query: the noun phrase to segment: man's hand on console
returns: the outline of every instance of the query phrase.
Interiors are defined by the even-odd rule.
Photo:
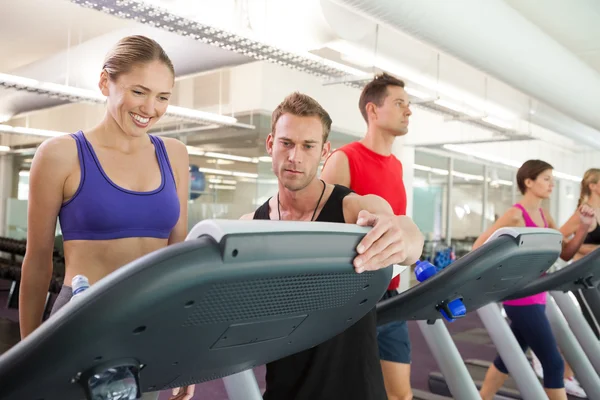
[[[423,236],[411,219],[404,216],[395,216],[386,214],[380,215],[363,210],[358,215],[357,224],[361,226],[369,226],[373,227],[365,236],[357,247],[358,256],[354,260],[355,269],[359,273],[376,270],[387,267],[393,264],[410,265],[416,262],[421,253],[423,245]]]

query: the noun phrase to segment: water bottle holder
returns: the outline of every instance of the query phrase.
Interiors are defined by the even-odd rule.
[[[113,399],[115,398],[122,399],[138,399],[141,395],[139,375],[141,368],[140,363],[133,359],[125,359],[121,360],[115,360],[99,364],[79,374],[72,382],[82,385],[87,400]],[[121,397],[114,397],[114,393],[107,393],[106,386],[113,387],[116,385],[122,388],[123,393],[131,393],[128,395],[125,394]]]
[[[460,300],[462,303],[463,297],[459,297],[451,300],[445,300],[440,303],[441,304],[436,305],[436,310],[440,312],[445,319],[449,322],[453,322],[457,319],[462,318],[467,314],[463,314],[455,315],[451,310],[449,306],[449,304],[456,300]]]
[[[593,283],[593,276],[591,276],[584,278],[580,278],[576,283],[581,285],[583,289],[595,289],[596,287]]]

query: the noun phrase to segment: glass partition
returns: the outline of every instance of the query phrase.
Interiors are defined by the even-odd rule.
[[[516,184],[516,170],[509,170],[504,168],[494,167],[488,167],[488,192],[485,217],[486,219],[486,228],[488,228],[519,199],[521,195],[517,188],[512,186]],[[517,192],[513,200],[513,189]]]
[[[422,258],[432,260],[438,252],[447,248],[445,239],[447,231],[446,220],[448,174],[448,158],[434,155],[420,151],[415,151],[413,187],[413,219],[426,238]]]
[[[244,131],[227,135],[225,140],[222,136],[214,136],[212,140],[200,136],[187,139],[187,145],[191,146],[190,155],[191,181],[189,211],[189,227],[204,219],[216,218],[236,219],[254,210],[278,192],[277,178],[272,170],[272,161],[266,150],[266,139],[271,129],[271,118],[267,115],[253,115],[252,124],[257,128],[251,133]],[[356,136],[333,131],[328,135],[332,150],[358,139]]]

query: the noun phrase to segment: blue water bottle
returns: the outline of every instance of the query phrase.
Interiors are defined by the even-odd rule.
[[[440,312],[445,319],[450,322],[454,322],[456,318],[463,317],[466,313],[466,307],[460,298],[447,302],[445,302],[437,307]],[[435,275],[438,271],[436,267],[427,261],[422,261],[420,260],[416,262],[415,275],[418,281],[422,282]]]
[[[420,282],[424,281],[435,275],[437,271],[436,267],[427,261],[418,260],[416,263],[415,272],[416,279]]]

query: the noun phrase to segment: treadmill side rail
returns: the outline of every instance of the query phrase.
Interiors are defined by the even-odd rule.
[[[546,314],[550,322],[551,327],[559,347],[566,361],[568,362],[589,399],[600,399],[600,379],[593,366],[586,354],[570,329],[566,320],[556,303],[553,296],[548,296],[548,301],[546,307]]]
[[[383,325],[393,321],[418,320],[422,319],[432,321],[442,318],[439,311],[443,305],[460,298],[468,313],[492,302],[499,301],[514,292],[521,289],[536,279],[553,265],[562,250],[562,235],[558,230],[544,228],[526,229],[499,229],[496,234],[482,246],[459,259],[431,277],[394,297],[377,304],[378,324]]]

